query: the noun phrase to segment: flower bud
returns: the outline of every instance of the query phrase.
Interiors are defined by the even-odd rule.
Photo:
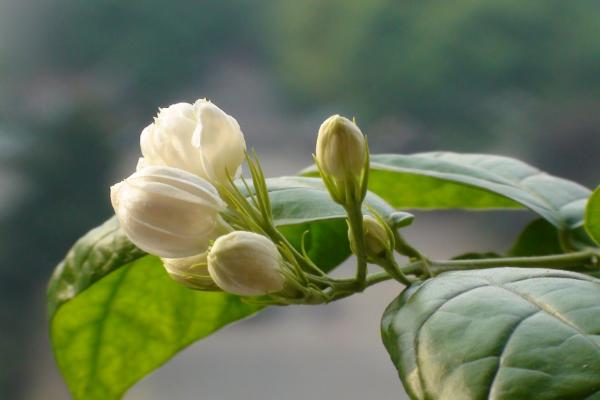
[[[278,292],[284,288],[285,279],[281,271],[283,260],[275,244],[266,237],[255,233],[243,231],[235,231],[219,238],[215,241],[208,254],[208,266],[209,274],[218,286],[225,291],[242,296],[255,296]]]
[[[185,171],[169,167],[147,167],[135,173],[123,181],[111,187],[111,202],[122,228],[132,242],[141,249],[149,253],[163,257],[176,258],[192,256],[206,251],[210,240],[214,240],[227,226],[218,213],[225,208],[225,204],[220,198],[215,188],[208,182],[197,176]]]
[[[365,164],[366,152],[366,148],[365,139],[361,131],[356,124],[344,117],[335,114],[324,121],[319,130],[316,147],[316,158],[323,172],[337,179],[343,180],[350,176],[359,176]]]
[[[207,251],[198,255],[182,258],[162,258],[165,269],[172,279],[192,289],[210,291],[220,290],[208,273]]]
[[[387,230],[381,224],[377,219],[369,215],[365,215],[363,218],[363,230],[365,239],[366,253],[368,259],[373,260],[379,259],[385,257],[386,251],[391,249],[392,245],[391,245]],[[349,232],[350,243],[353,250],[356,248],[352,234]]]
[[[239,173],[241,164],[244,160],[246,147],[244,137],[237,121],[211,102],[201,98],[193,104],[185,103],[179,103],[160,110],[154,122],[143,130],[140,139],[141,150],[143,157],[138,164],[138,169],[154,165],[165,165],[185,170],[215,183],[227,183],[229,174],[234,179]]]

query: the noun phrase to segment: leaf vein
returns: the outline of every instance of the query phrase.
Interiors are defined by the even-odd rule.
[[[413,344],[415,355],[415,361],[417,368],[417,370],[422,371],[421,366],[419,360],[419,332],[423,327],[429,320],[434,315],[443,307],[449,302],[458,298],[472,291],[482,287],[488,286],[488,284],[481,284],[453,294],[452,296],[444,300],[440,305],[433,309],[430,313],[415,330],[416,333]],[[422,391],[426,394],[427,389],[425,385],[425,382],[421,374],[419,372],[419,380],[421,381]],[[423,286],[419,289],[422,290]]]
[[[492,400],[492,398],[499,373],[503,366],[503,363],[505,358],[505,354],[512,339],[517,330],[519,329],[526,320],[542,312],[542,310],[536,307],[537,310],[528,314],[518,321],[508,333],[506,337],[506,340],[500,351],[498,355],[498,365],[495,373],[490,382],[487,398]]]
[[[88,375],[88,379],[84,387],[83,393],[88,393],[89,389],[96,377],[97,373],[98,361],[100,353],[100,349],[105,332],[106,326],[105,322],[109,315],[111,309],[119,291],[119,289],[125,280],[126,276],[132,270],[131,266],[123,271],[120,276],[111,289],[106,298],[105,306],[102,311],[97,321],[99,326],[96,332],[94,343],[91,345],[92,351],[90,365],[90,371]]]

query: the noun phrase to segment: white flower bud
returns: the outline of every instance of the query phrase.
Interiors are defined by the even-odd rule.
[[[196,290],[220,290],[209,275],[207,260],[207,251],[198,255],[182,258],[162,258],[165,269],[172,279],[183,285]]]
[[[369,215],[365,215],[363,218],[363,230],[365,239],[366,253],[367,257],[371,260],[375,260],[384,257],[387,250],[391,250],[391,245],[387,230],[381,224],[377,219]],[[352,233],[349,231],[349,237],[351,246],[354,251],[356,247]]]
[[[141,150],[143,155],[137,169],[154,165],[165,165],[185,170],[215,183],[226,183],[228,174],[233,178],[239,174],[240,167],[244,159],[246,146],[243,134],[236,120],[209,101],[202,99],[193,104],[185,103],[179,103],[160,110],[154,122],[143,130],[140,139]]]
[[[278,292],[284,288],[285,279],[281,272],[283,260],[275,244],[266,237],[255,233],[243,231],[235,231],[219,238],[215,241],[208,254],[208,266],[209,274],[218,286],[225,291],[242,296],[255,296]]]
[[[185,171],[169,167],[147,167],[135,173],[125,180],[111,187],[111,201],[122,228],[132,242],[141,249],[149,253],[163,257],[175,258],[191,256],[206,251],[210,240],[214,240],[221,233],[226,225],[218,213],[225,208],[225,204],[220,198],[215,188],[208,182],[197,176]]]
[[[344,117],[338,115],[334,115],[325,120],[319,129],[316,147],[316,159],[322,169],[326,174],[338,179],[345,179],[350,176],[359,176],[365,164],[366,150],[365,139],[361,131],[356,124]]]

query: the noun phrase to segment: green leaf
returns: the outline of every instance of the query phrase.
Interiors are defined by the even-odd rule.
[[[595,242],[598,245],[600,245],[600,185],[593,193],[589,200],[587,204],[585,215],[585,228],[589,235]]]
[[[269,191],[274,221],[277,226],[302,224],[307,222],[337,219],[345,219],[346,215],[345,210],[339,205],[332,201],[321,179],[317,178],[296,177],[267,178],[267,184]],[[395,210],[380,197],[372,193],[368,193],[365,202],[364,213],[368,212],[366,205],[372,207],[383,216],[391,215]],[[241,186],[242,191],[246,192]]]
[[[116,217],[112,217],[103,224],[93,229],[76,242],[65,258],[56,268],[49,282],[47,299],[48,315],[52,316],[61,305],[70,300],[101,278],[118,268],[147,254],[135,247],[121,230]]]
[[[50,335],[57,363],[75,399],[118,399],[131,385],[162,364],[187,345],[217,330],[224,325],[258,311],[258,307],[241,303],[238,297],[222,293],[195,292],[179,285],[170,279],[157,258],[148,256],[129,242],[118,226],[116,218],[112,219],[91,231],[78,241],[55,271],[48,288],[48,305],[50,320]]]
[[[418,400],[472,399],[523,400],[598,399],[600,389],[600,280],[581,274],[556,270],[509,268],[498,268],[486,270],[449,272],[427,281],[407,288],[385,311],[382,322],[383,341],[411,398]]]
[[[260,307],[243,303],[239,297],[219,292],[202,292],[190,290],[174,282],[165,272],[159,259],[151,256],[147,256],[126,265],[111,273],[74,299],[60,307],[52,319],[50,331],[57,362],[75,399],[118,399],[130,386],[165,362],[184,347],[230,323],[255,313]]]
[[[330,271],[343,262],[351,253],[348,238],[348,227],[345,221],[341,219],[335,219],[321,222],[317,225],[308,223],[302,224],[283,226],[279,228],[280,232],[284,235],[297,250],[301,252],[301,243],[304,232],[308,232],[304,240],[305,248],[310,259],[314,261],[320,268],[326,272]]]
[[[552,225],[544,219],[536,219],[526,226],[517,239],[508,253],[509,256],[517,257],[522,256],[538,256],[555,254],[559,254],[564,252],[560,243],[558,230]]]
[[[529,208],[560,229],[573,229],[583,225],[583,210],[590,191],[581,185],[549,175],[525,163],[511,158],[492,155],[476,154],[461,154],[449,152],[432,152],[407,155],[384,154],[371,156],[370,190],[379,195],[395,207],[405,209],[446,209],[451,208],[474,209],[517,209],[523,207]],[[304,171],[305,175],[318,175],[313,167]]]
[[[157,368],[186,346],[231,322],[255,313],[259,307],[243,303],[239,297],[223,293],[212,293],[192,291],[173,282],[167,275],[158,259],[147,255],[133,245],[119,228],[115,217],[89,232],[77,242],[54,272],[48,287],[48,303],[51,339],[58,365],[75,399],[104,400],[118,399],[132,385],[148,373]],[[269,181],[275,223],[292,244],[299,248],[302,237],[306,231],[305,246],[311,259],[328,271],[332,269],[350,255],[343,209],[331,201],[319,180],[310,178],[283,178]],[[395,211],[375,195],[369,194],[368,203],[385,216]]]

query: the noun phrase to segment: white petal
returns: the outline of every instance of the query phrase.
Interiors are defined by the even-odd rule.
[[[236,120],[211,103],[205,103],[195,104],[197,110],[199,129],[197,128],[194,133],[193,143],[200,146],[204,168],[211,179],[222,182],[227,181],[227,174],[234,176],[244,159],[245,145],[244,136]]]

